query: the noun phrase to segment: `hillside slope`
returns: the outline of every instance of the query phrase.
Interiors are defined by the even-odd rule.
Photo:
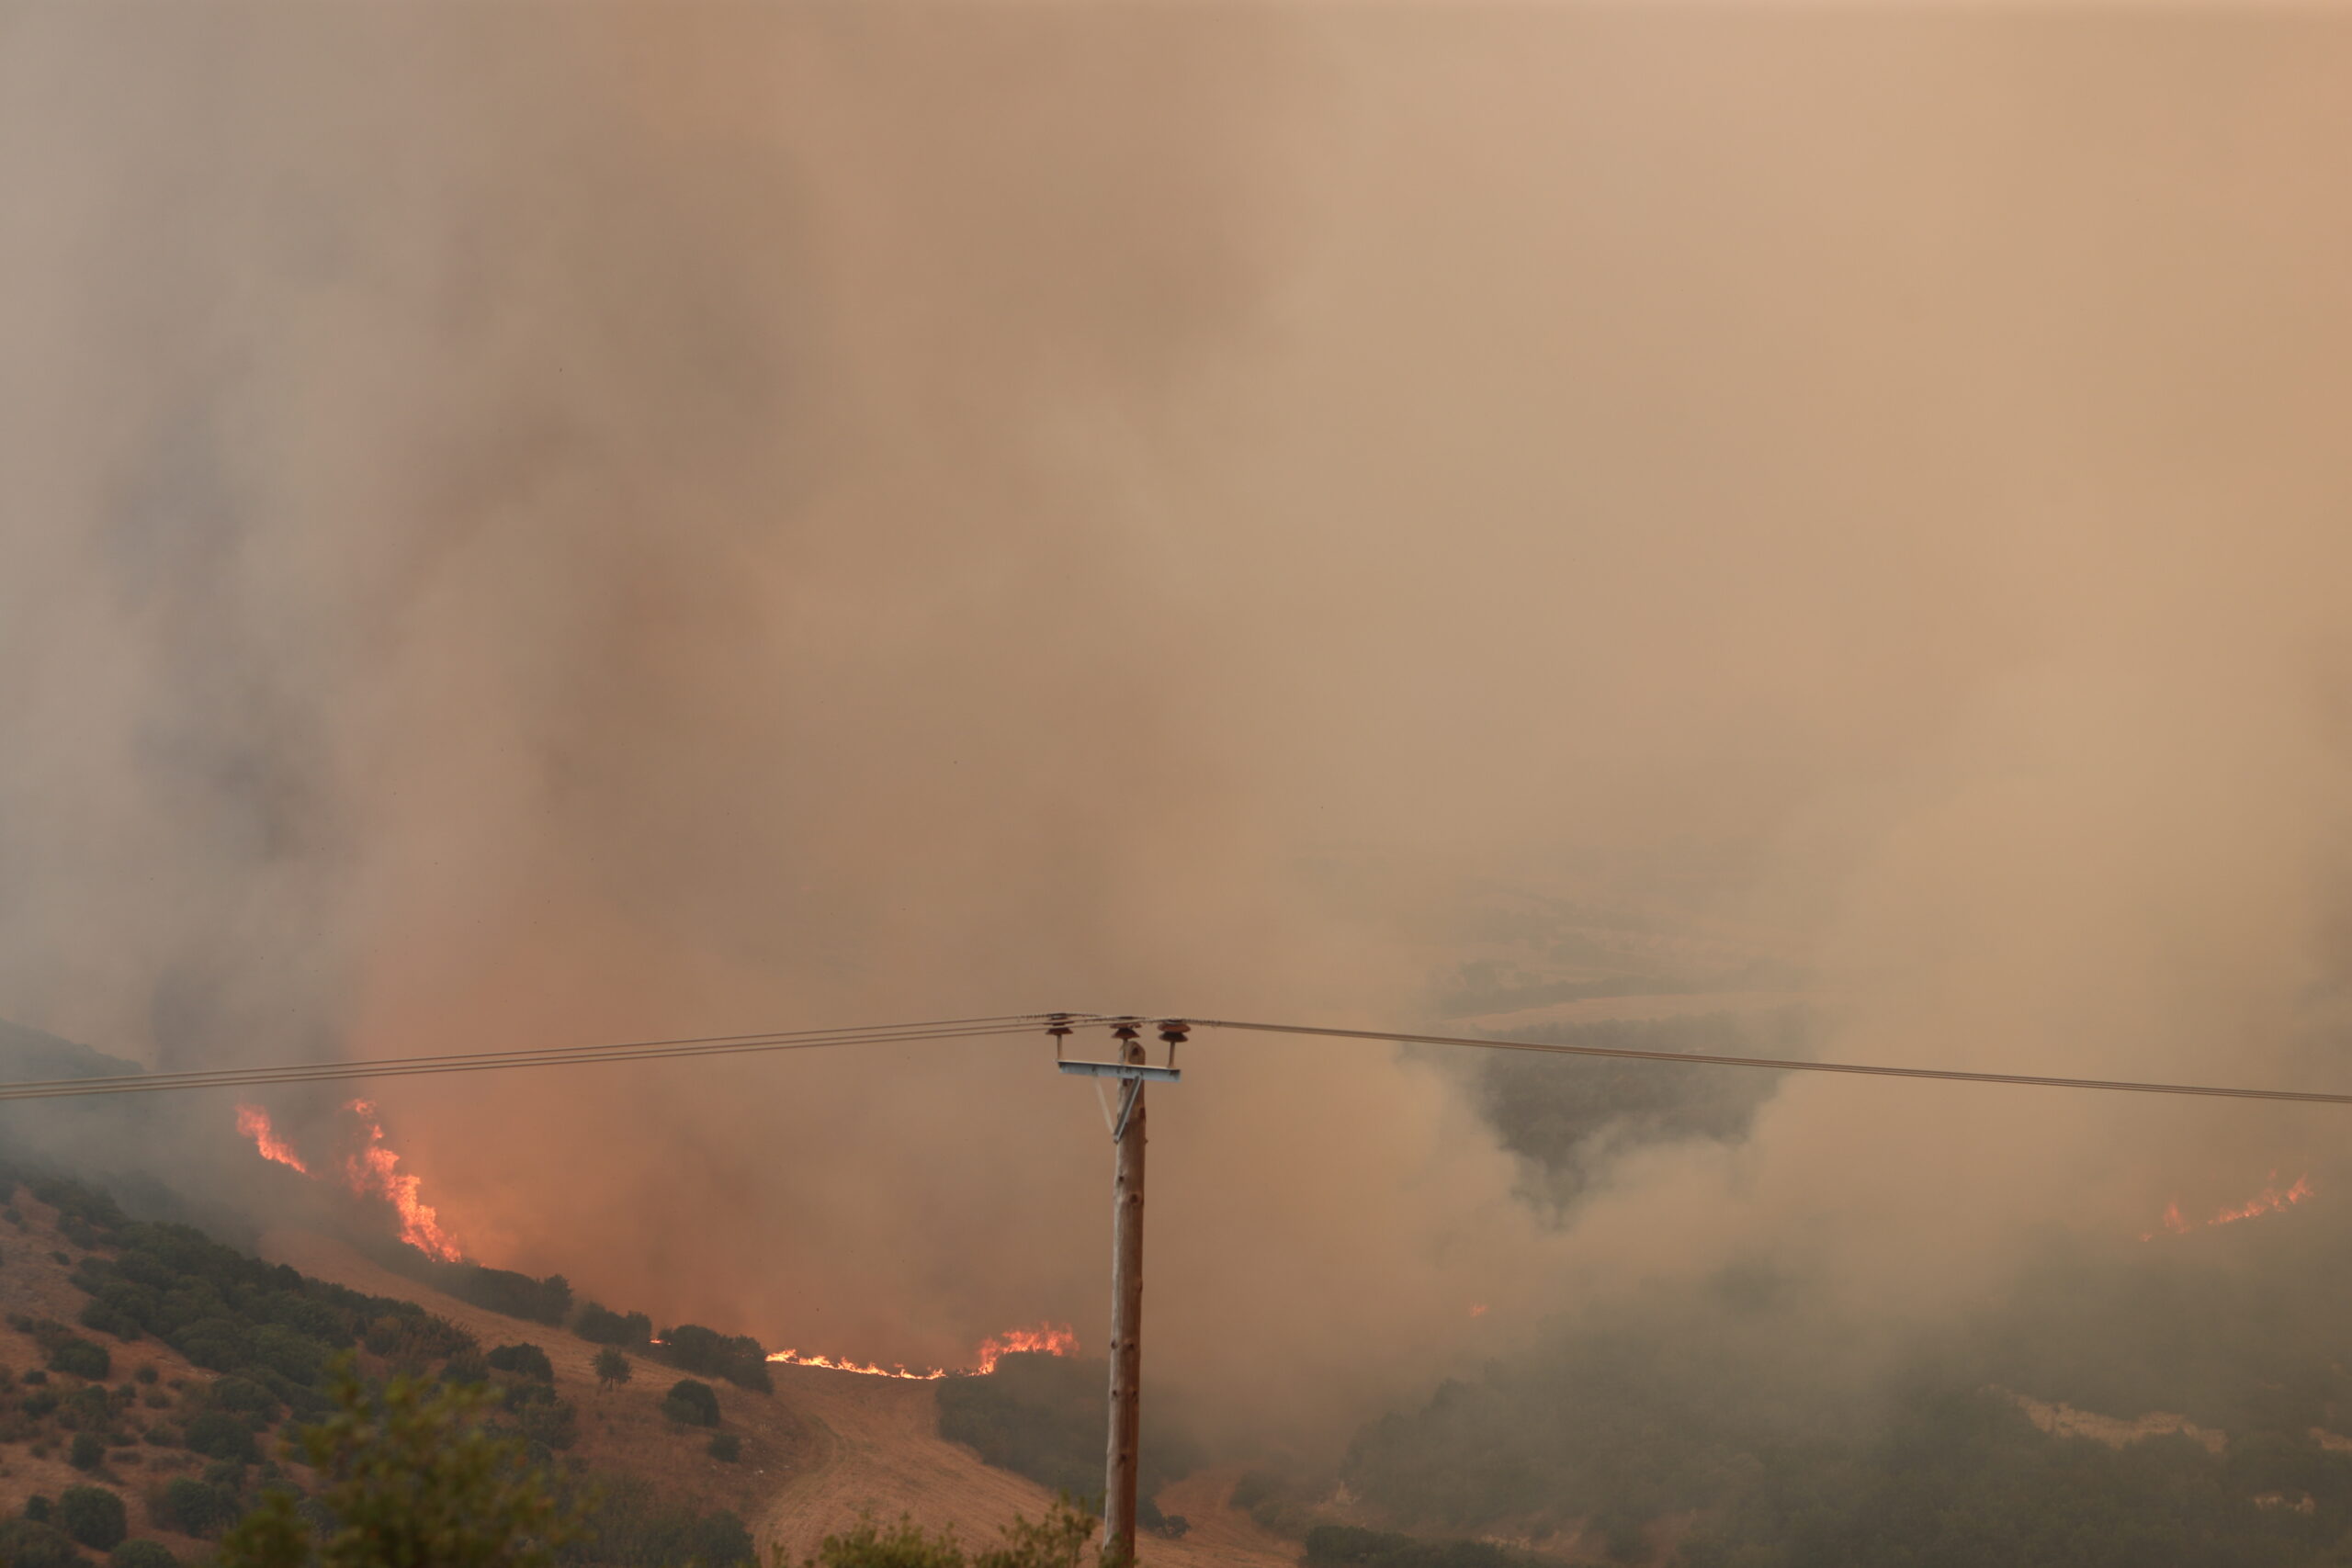
[[[953,1527],[966,1541],[989,1543],[1016,1513],[1038,1517],[1053,1499],[1033,1482],[983,1463],[970,1450],[939,1438],[933,1389],[927,1383],[777,1365],[773,1396],[721,1389],[726,1428],[743,1437],[743,1461],[724,1466],[702,1454],[699,1433],[683,1437],[657,1411],[661,1393],[678,1374],[657,1362],[641,1359],[628,1388],[599,1395],[592,1364],[598,1348],[560,1331],[501,1316],[388,1271],[334,1241],[306,1233],[273,1232],[261,1241],[265,1258],[359,1291],[409,1300],[477,1335],[485,1346],[527,1339],[547,1350],[561,1392],[582,1410],[581,1454],[592,1463],[624,1468],[743,1515],[763,1549],[777,1545],[795,1563],[828,1535],[854,1525],[863,1510],[889,1520],[905,1512],[930,1529]],[[1180,1540],[1147,1537],[1138,1552],[1145,1568],[1205,1568],[1209,1564],[1290,1568],[1297,1549],[1223,1506],[1231,1477],[1210,1472],[1169,1490],[1162,1506],[1191,1519],[1193,1529]]]

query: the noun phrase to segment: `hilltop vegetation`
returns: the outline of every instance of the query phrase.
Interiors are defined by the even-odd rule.
[[[202,1542],[218,1540],[277,1488],[302,1483],[280,1460],[296,1427],[332,1414],[335,1369],[345,1358],[368,1377],[419,1380],[424,1386],[475,1390],[485,1423],[581,1514],[581,1532],[560,1553],[565,1563],[639,1568],[695,1560],[715,1568],[753,1557],[749,1532],[734,1514],[692,1506],[628,1474],[595,1473],[568,1457],[579,1439],[579,1410],[557,1392],[552,1366],[543,1348],[524,1339],[484,1348],[476,1336],[408,1301],[360,1292],[251,1258],[186,1224],[131,1220],[108,1195],[73,1181],[0,1169],[0,1182],[12,1195],[0,1222],[31,1238],[34,1204],[52,1209],[55,1239],[83,1254],[55,1253],[56,1275],[83,1299],[72,1321],[17,1312],[6,1328],[35,1349],[39,1364],[20,1374],[0,1369],[0,1457],[17,1449],[37,1461],[62,1453],[87,1482],[60,1499],[36,1496],[26,1517],[0,1522],[0,1560],[25,1568],[68,1568],[80,1544],[118,1548],[115,1568],[167,1568]],[[20,1263],[12,1279],[19,1292],[34,1285]]]
[[[939,1435],[970,1446],[986,1462],[1027,1476],[1093,1513],[1101,1511],[1104,1479],[1104,1439],[1108,1418],[1108,1366],[1104,1361],[1025,1352],[1002,1355],[988,1375],[952,1376],[936,1383]],[[1161,1512],[1154,1499],[1159,1488],[1196,1469],[1201,1458],[1196,1443],[1157,1414],[1148,1400],[1139,1483],[1138,1521],[1147,1529],[1182,1535],[1187,1522]]]
[[[1853,1333],[1799,1280],[1728,1273],[1694,1296],[1659,1294],[1611,1319],[1590,1319],[1360,1431],[1342,1468],[1350,1490],[1395,1525],[1430,1536],[1580,1537],[1622,1562],[1677,1561],[1692,1568],[1873,1568],[1900,1563],[2021,1568],[2309,1568],[2352,1560],[2352,1453],[2337,1437],[2352,1420],[2352,1334],[2336,1311],[2352,1281],[2345,1222],[2301,1212],[2267,1229],[2251,1225],[2097,1257],[2056,1243],[2004,1302],[1879,1366],[1860,1367],[1839,1347]],[[2154,1436],[2120,1447],[2037,1427],[2017,1395],[2127,1418],[2176,1412],[2213,1434],[2218,1452],[2186,1436]]]

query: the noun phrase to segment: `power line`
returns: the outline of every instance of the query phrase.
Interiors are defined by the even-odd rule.
[[[399,1057],[0,1084],[0,1101],[269,1085],[645,1060],[659,1060],[1034,1033],[1056,1015],[1090,1024],[1100,1015],[1031,1014],[811,1031],[790,1031],[485,1053]]]
[[[1057,1023],[1084,1028],[1159,1021],[1139,1014],[1035,1013],[809,1031],[785,1031],[486,1053],[460,1054],[0,1084],[0,1101],[276,1085],[374,1077],[575,1066],[1021,1035]],[[2352,1093],[2086,1078],[1686,1052],[1227,1020],[1165,1020],[1227,1031],[1704,1066],[1997,1085],[2352,1106]]]
[[[2352,1104],[2352,1093],[2346,1093],[2067,1077],[1938,1068],[1718,1055],[1478,1037],[1462,1037],[1248,1021],[1190,1019],[1196,1027],[1357,1040],[1661,1062],[1689,1066],[1711,1066],[2030,1087],[2344,1105]]]

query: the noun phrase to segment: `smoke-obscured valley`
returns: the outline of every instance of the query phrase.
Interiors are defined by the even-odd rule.
[[[0,11],[0,1018],[164,1070],[1076,1008],[2110,1078],[2348,1089],[2352,483],[2339,454],[2352,366],[2352,28],[2324,11],[1568,6],[66,7]],[[2004,1089],[1200,1033],[1152,1111],[1150,1375],[1206,1453],[1252,1466],[1262,1514],[1718,1562],[1846,1562],[1794,1526],[1796,1484],[1869,1496],[1896,1448],[2075,1411],[2278,1438],[2346,1431],[2337,1303],[2352,1211],[2336,1109]],[[466,1256],[652,1314],[857,1359],[953,1368],[1011,1325],[1062,1322],[1102,1347],[1108,1150],[1096,1104],[1037,1038],[370,1084],[390,1144]],[[226,1096],[10,1109],[10,1145],[235,1238],[383,1221],[260,1158]],[[2352,1487],[2214,1450],[2215,1487],[2352,1509]],[[293,1149],[341,1150],[350,1091],[264,1096]],[[5,1077],[51,1076],[28,1032]]]

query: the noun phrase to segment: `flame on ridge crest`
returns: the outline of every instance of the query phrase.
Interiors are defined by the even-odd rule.
[[[2315,1188],[2306,1174],[2283,1190],[2278,1186],[2278,1172],[2274,1170],[2261,1191],[2242,1203],[2222,1208],[2213,1217],[2201,1223],[2206,1227],[2228,1224],[2284,1210],[2315,1195]],[[2151,1241],[2160,1233],[2185,1234],[2198,1227],[2183,1216],[2177,1201],[2168,1203],[2157,1229],[2141,1234],[2142,1241]]]
[[[791,1348],[772,1352],[765,1359],[771,1363],[809,1367],[909,1381],[935,1381],[956,1375],[987,1375],[994,1371],[1002,1355],[1017,1353],[1042,1353],[1064,1357],[1076,1353],[1079,1344],[1070,1326],[1041,1324],[1035,1329],[1015,1328],[983,1341],[975,1353],[975,1365],[955,1370],[938,1368],[912,1371],[902,1365],[886,1367],[820,1355],[803,1355]]]

